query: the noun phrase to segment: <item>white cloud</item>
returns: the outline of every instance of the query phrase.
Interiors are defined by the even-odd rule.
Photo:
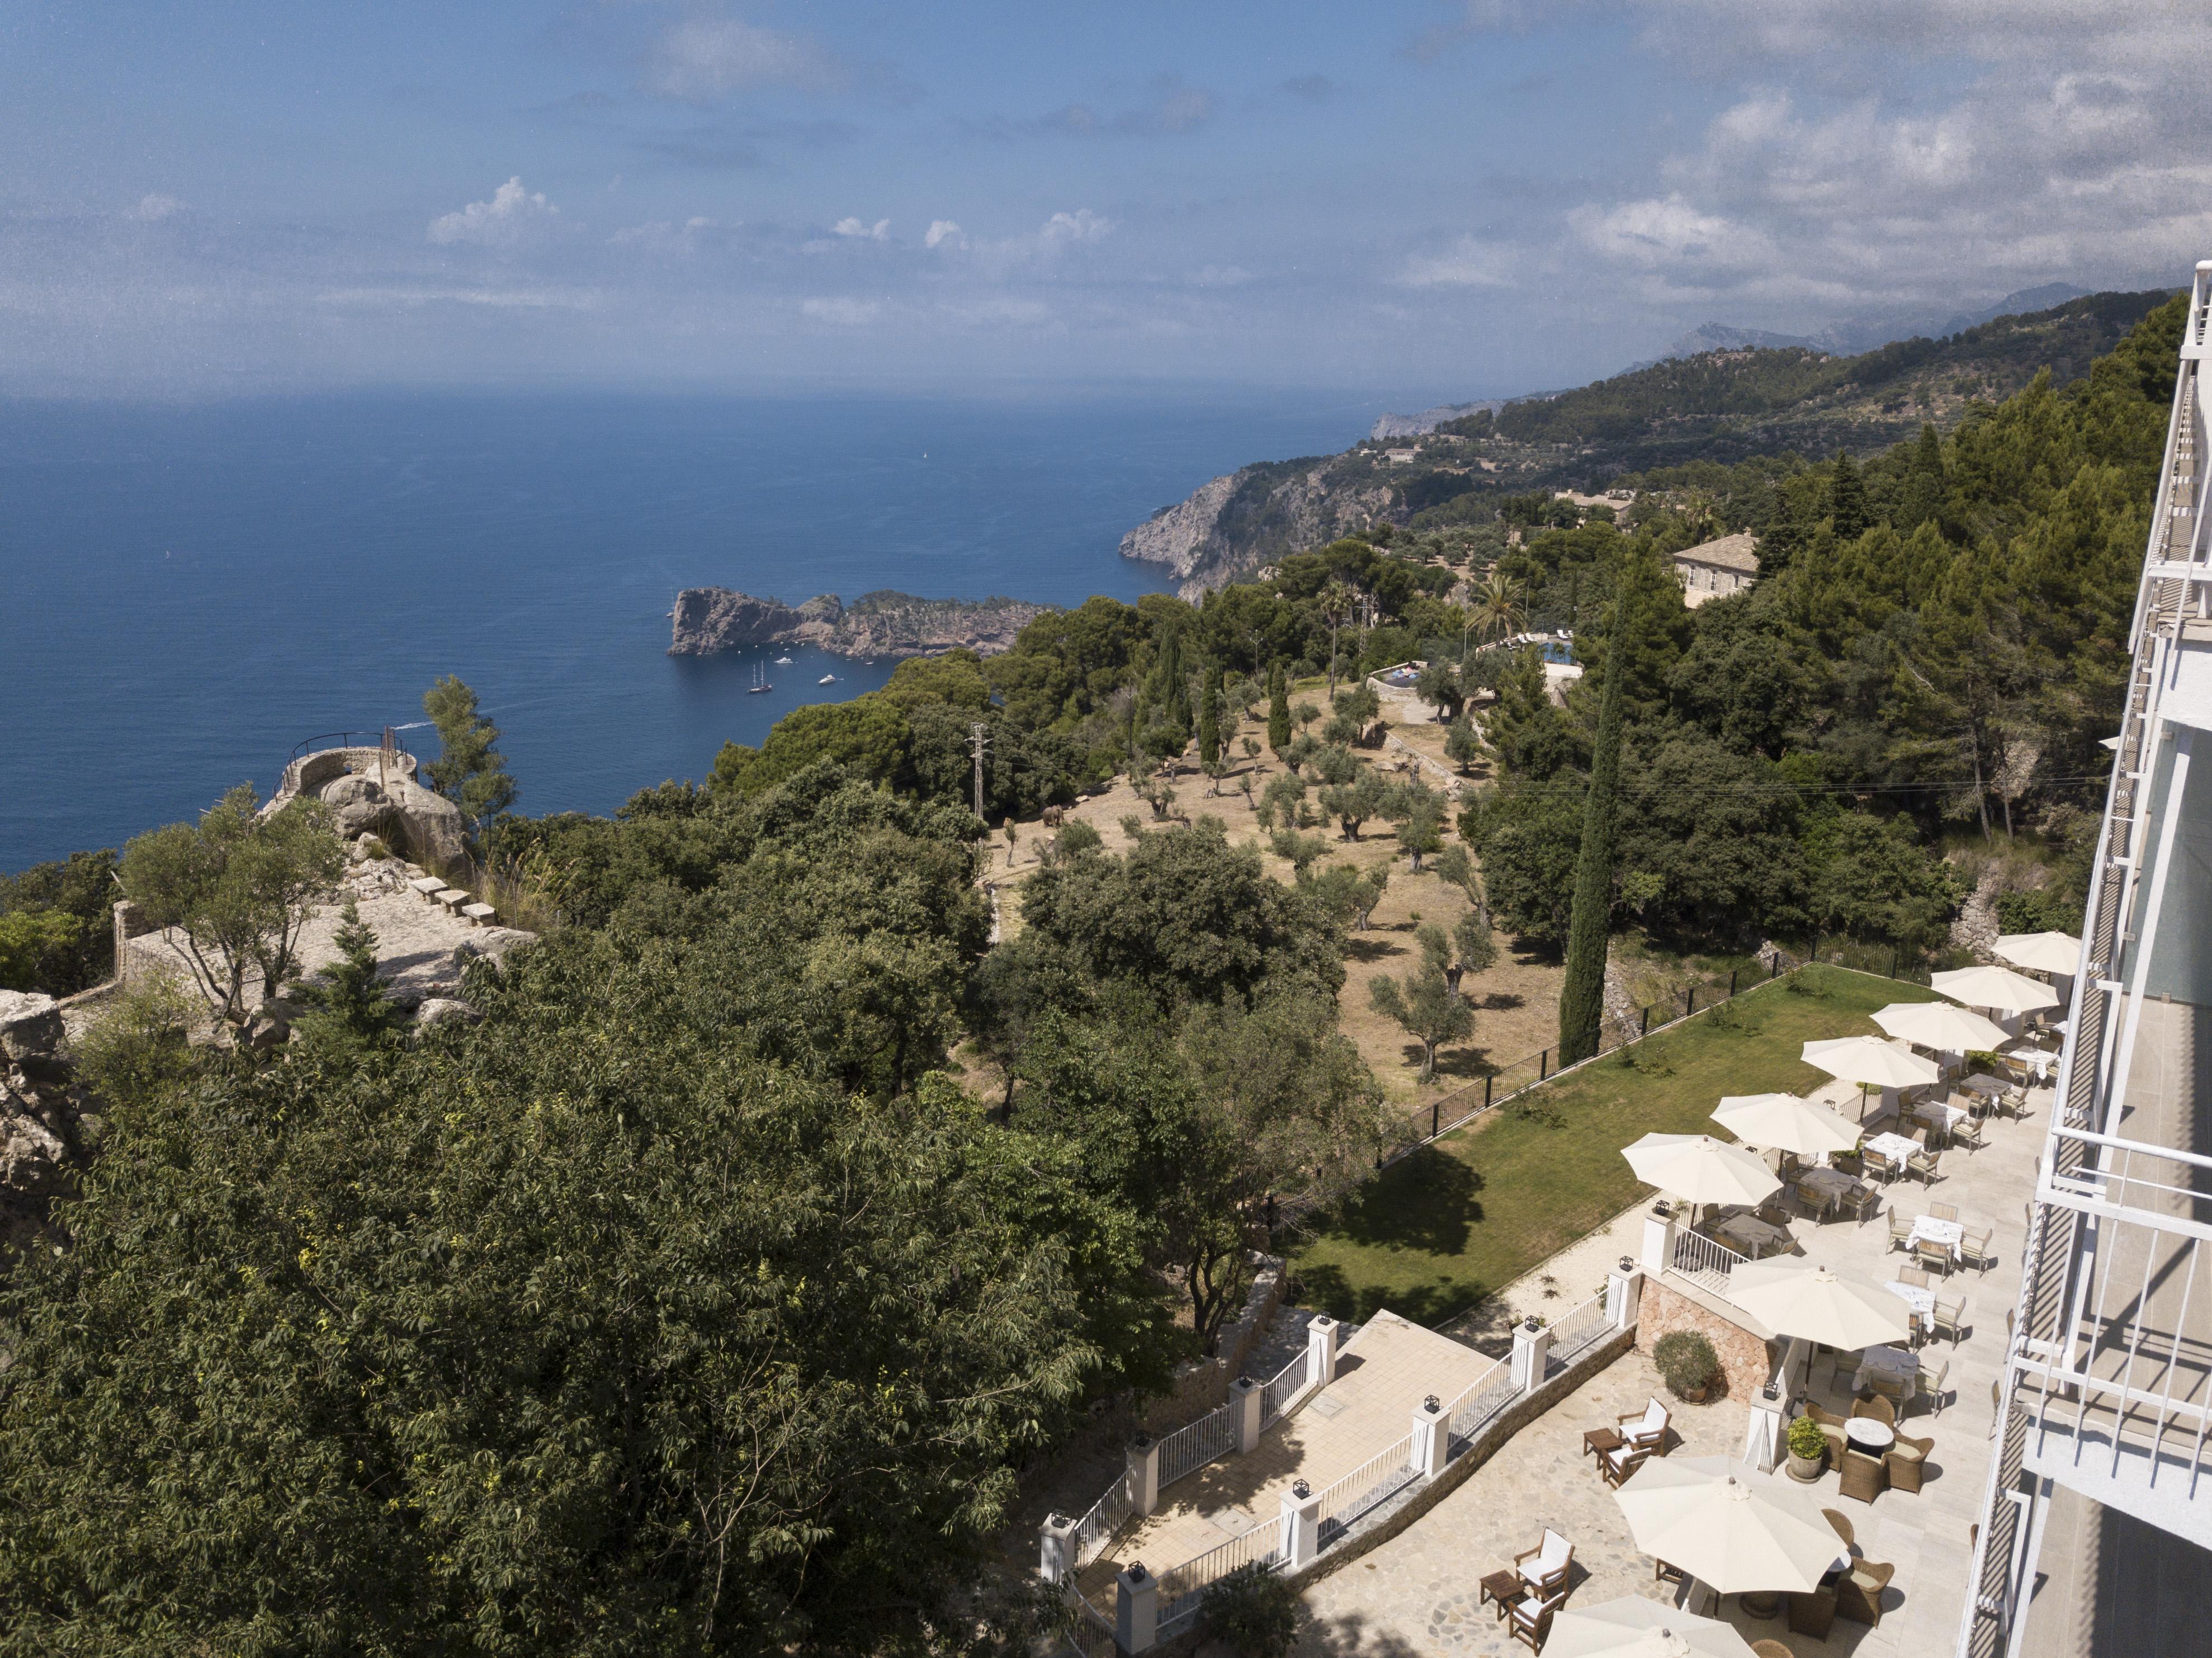
[[[942,219],[932,221],[924,238],[925,246],[933,248],[949,243],[955,248],[965,247],[966,239],[960,225],[956,222]]]
[[[885,307],[881,301],[843,296],[807,297],[800,305],[800,313],[809,319],[842,327],[864,327],[873,324],[884,315]]]
[[[889,240],[890,220],[882,219],[869,224],[856,217],[848,216],[839,221],[832,227],[834,234],[841,237],[879,241]]]
[[[638,225],[618,228],[607,239],[611,246],[630,246],[689,252],[696,247],[701,233],[723,228],[708,216],[695,216],[678,225],[670,221],[650,221]]]
[[[558,216],[559,210],[543,193],[528,191],[518,175],[500,185],[489,201],[471,203],[460,210],[434,220],[428,229],[428,240],[436,244],[472,243],[488,246],[515,245]]]
[[[1048,246],[1100,241],[1117,228],[1115,222],[1096,214],[1087,208],[1073,212],[1055,212],[1039,232],[1040,240]]]
[[[598,308],[601,296],[588,290],[552,288],[465,288],[429,286],[383,286],[340,288],[325,291],[314,296],[320,304],[357,307],[386,307],[449,304],[520,310],[589,310]]]
[[[150,193],[143,196],[131,210],[131,216],[143,221],[154,222],[167,218],[186,210],[187,204],[175,197],[157,193]]]
[[[812,90],[836,90],[845,83],[845,71],[832,55],[811,40],[754,25],[735,17],[700,11],[674,22],[657,41],[645,82],[647,90],[691,103],[708,103],[735,92],[776,84]]]
[[[1770,260],[1774,251],[1764,234],[1731,223],[1722,216],[1698,209],[1677,194],[1622,203],[1607,210],[1588,205],[1569,213],[1569,222],[1584,244],[1601,256],[1616,262],[1650,267],[1692,263],[1733,269]]]
[[[1438,254],[1415,255],[1409,259],[1400,281],[1413,287],[1462,286],[1508,288],[1514,284],[1515,252],[1509,247],[1463,234],[1449,250]]]

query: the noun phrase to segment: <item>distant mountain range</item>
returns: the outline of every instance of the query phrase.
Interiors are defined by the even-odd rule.
[[[1676,340],[1656,356],[1632,364],[1622,373],[1632,374],[1662,362],[1718,350],[1802,349],[1833,355],[1855,355],[1872,351],[1893,342],[1917,337],[1942,340],[2002,316],[2039,312],[2087,295],[2088,291],[2063,282],[2053,282],[2011,293],[1991,306],[1976,312],[1899,311],[1858,317],[1838,322],[1814,335],[1795,335],[1708,322]],[[1495,416],[1509,403],[1554,397],[1557,392],[1535,392],[1515,398],[1437,405],[1413,415],[1384,414],[1374,423],[1369,436],[1377,440],[1419,436],[1485,410]]]

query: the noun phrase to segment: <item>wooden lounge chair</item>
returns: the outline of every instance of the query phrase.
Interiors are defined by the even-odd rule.
[[[1832,1630],[1838,1611],[1838,1596],[1833,1590],[1823,1589],[1809,1593],[1790,1593],[1788,1598],[1788,1626],[1790,1633],[1805,1635],[1824,1642]]]
[[[1931,1203],[1926,1212],[1930,1218],[1940,1220],[1955,1222],[1960,1218],[1956,1206],[1947,1203]]]
[[[1839,1478],[1839,1495],[1871,1504],[1883,1489],[1884,1470],[1882,1462],[1875,1457],[1847,1448],[1840,1460]]]
[[[1601,1479],[1609,1487],[1617,1489],[1647,1460],[1655,1453],[1647,1447],[1640,1447],[1632,1442],[1625,1442],[1622,1446],[1600,1455],[1597,1460]]]
[[[1934,1241],[1923,1239],[1911,1243],[1911,1251],[1917,1263],[1923,1268],[1939,1272],[1947,1277],[1954,1263],[1954,1258],[1948,1248]]]
[[[1553,1614],[1564,1605],[1566,1596],[1564,1592],[1544,1601],[1529,1595],[1507,1604],[1506,1620],[1511,1637],[1540,1654],[1549,1634]]]
[[[1961,1266],[1971,1266],[1984,1272],[1995,1262],[1995,1257],[1990,1248],[1994,1229],[1986,1229],[1979,1232],[1969,1232],[1963,1235],[1960,1248],[1960,1259]]]
[[[1644,1412],[1616,1417],[1616,1430],[1626,1442],[1652,1453],[1663,1453],[1666,1436],[1671,1418],[1668,1407],[1656,1399],[1649,1399]]]
[[[1887,1398],[1878,1396],[1855,1400],[1850,1414],[1852,1418],[1869,1418],[1880,1421],[1894,1428],[1898,1415]]]
[[[1563,1594],[1566,1589],[1574,1552],[1571,1542],[1548,1527],[1544,1529],[1538,1546],[1515,1555],[1513,1566],[1534,1597],[1546,1600]]]
[[[1922,1488],[1924,1460],[1935,1443],[1933,1437],[1914,1438],[1899,1433],[1882,1458],[1886,1479],[1890,1489],[1917,1494]]]
[[[1881,1617],[1881,1597],[1896,1570],[1893,1563],[1874,1563],[1862,1559],[1855,1562],[1850,1573],[1837,1582],[1837,1616],[1878,1627]]]
[[[1654,1581],[1683,1586],[1689,1581],[1687,1575],[1680,1569],[1655,1557]]]

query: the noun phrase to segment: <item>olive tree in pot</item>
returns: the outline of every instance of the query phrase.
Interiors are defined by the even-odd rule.
[[[1676,1331],[1662,1337],[1653,1348],[1653,1361],[1669,1389],[1679,1398],[1692,1403],[1703,1403],[1720,1371],[1718,1355],[1708,1338],[1693,1331]]]
[[[1790,1478],[1807,1484],[1816,1479],[1822,1471],[1827,1442],[1819,1423],[1808,1415],[1792,1420],[1786,1433],[1787,1467]]]

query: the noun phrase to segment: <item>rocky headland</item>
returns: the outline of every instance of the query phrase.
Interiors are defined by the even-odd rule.
[[[1121,556],[1165,566],[1179,581],[1181,596],[1190,600],[1248,574],[1272,558],[1324,543],[1388,519],[1401,520],[1407,513],[1390,480],[1378,474],[1379,459],[1355,450],[1349,456],[1257,464],[1207,482],[1183,501],[1163,508],[1125,534],[1119,545]]]
[[[836,595],[820,595],[797,607],[720,587],[700,587],[680,591],[672,614],[672,655],[704,655],[724,650],[765,646],[810,645],[837,655],[865,659],[925,655],[963,647],[986,655],[1005,652],[1024,625],[1050,607],[1000,597],[974,600],[923,598],[889,590],[871,592],[846,607]]]

